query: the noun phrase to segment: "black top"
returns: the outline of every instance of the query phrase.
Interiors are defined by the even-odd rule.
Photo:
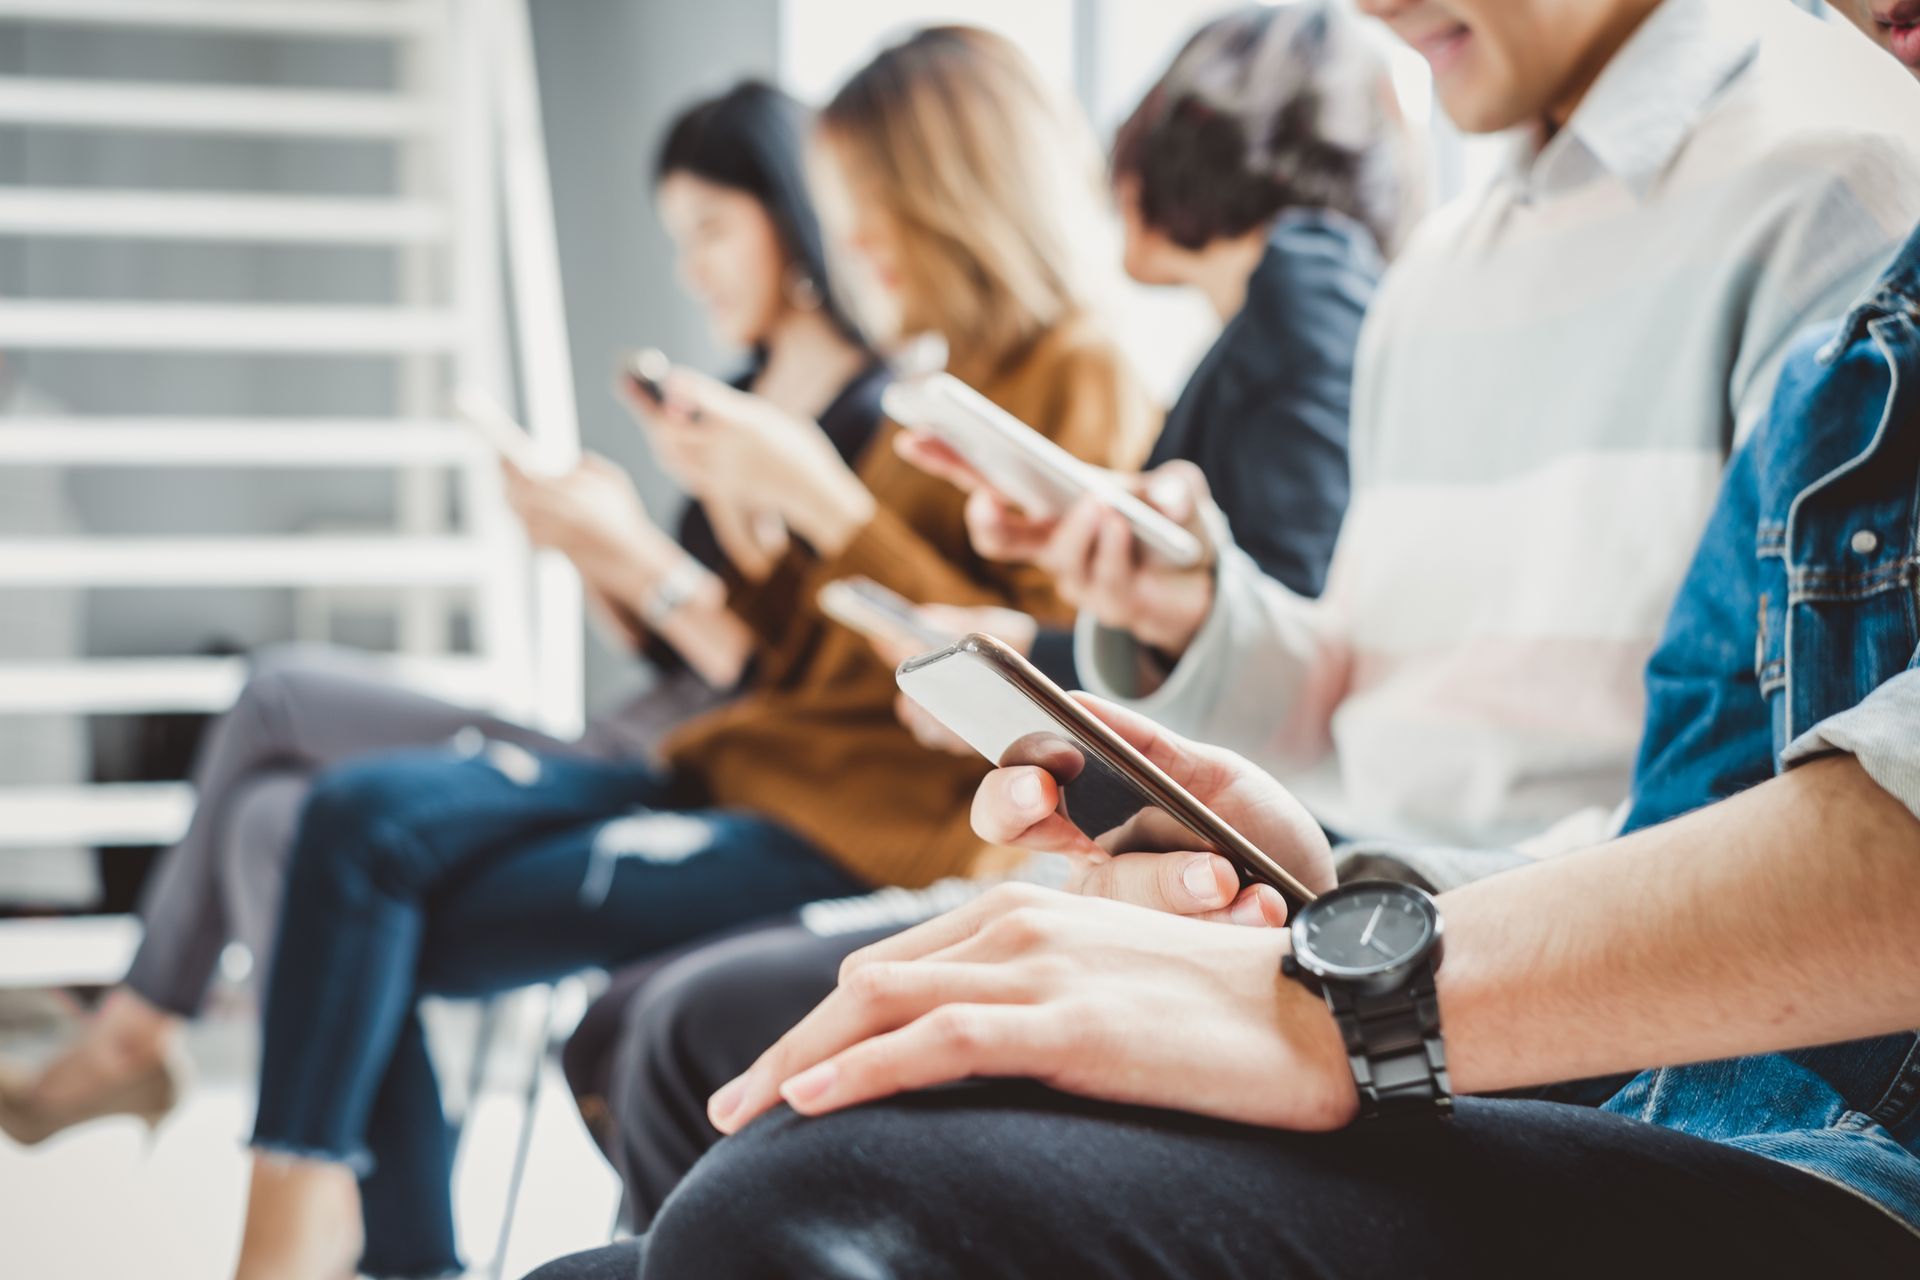
[[[1236,542],[1268,574],[1302,596],[1319,596],[1348,499],[1347,457],[1352,380],[1361,324],[1386,265],[1370,233],[1356,221],[1328,211],[1295,210],[1276,219],[1264,256],[1249,281],[1246,301],[1204,356],[1166,419],[1147,466],[1184,458],[1200,467],[1231,528]],[[1034,663],[1067,688],[1078,686],[1070,632],[1044,630],[1035,642]]]

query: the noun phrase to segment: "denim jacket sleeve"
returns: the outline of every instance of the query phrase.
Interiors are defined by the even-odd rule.
[[[1789,743],[1822,721],[1861,703],[1909,665],[1920,638],[1920,284],[1920,233],[1895,266],[1839,325],[1817,330],[1798,341],[1781,377],[1768,419],[1745,444],[1731,467],[1704,540],[1647,671],[1648,724],[1636,768],[1630,830],[1720,799],[1771,775]]]

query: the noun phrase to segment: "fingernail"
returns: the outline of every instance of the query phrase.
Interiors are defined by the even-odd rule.
[[[1218,884],[1210,859],[1203,856],[1189,861],[1182,871],[1183,882],[1195,898],[1203,902],[1211,902],[1218,897]]]
[[[831,1062],[823,1062],[788,1080],[781,1088],[781,1094],[792,1105],[800,1107],[823,1096],[835,1082],[837,1075],[837,1066]]]
[[[708,1109],[710,1118],[716,1121],[723,1121],[731,1116],[741,1102],[745,1087],[745,1076],[740,1076],[725,1085],[710,1098]]]
[[[1229,918],[1234,924],[1251,927],[1265,927],[1267,923],[1267,916],[1257,895],[1247,895],[1234,904],[1229,911]]]
[[[1044,804],[1044,795],[1041,783],[1038,777],[1030,773],[1023,773],[1013,781],[1009,793],[1013,803],[1023,810],[1033,810],[1041,808]]]

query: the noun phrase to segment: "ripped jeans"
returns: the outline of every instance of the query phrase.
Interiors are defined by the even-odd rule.
[[[344,1162],[360,1174],[367,1243],[362,1270],[379,1277],[458,1274],[450,1194],[452,1144],[416,1004],[422,995],[483,996],[590,967],[617,965],[733,925],[868,888],[785,828],[745,813],[673,809],[668,785],[638,765],[533,754],[510,744],[469,739],[450,748],[416,749],[365,758],[321,776],[303,815],[292,862],[266,1005],[255,1145],[264,1150]]]

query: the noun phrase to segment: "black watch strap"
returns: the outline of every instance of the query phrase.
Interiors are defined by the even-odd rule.
[[[1322,984],[1325,998],[1339,1026],[1359,1094],[1362,1119],[1432,1117],[1452,1114],[1452,1095],[1441,1031],[1433,965],[1425,964],[1402,987],[1377,995],[1366,995],[1334,983]]]

